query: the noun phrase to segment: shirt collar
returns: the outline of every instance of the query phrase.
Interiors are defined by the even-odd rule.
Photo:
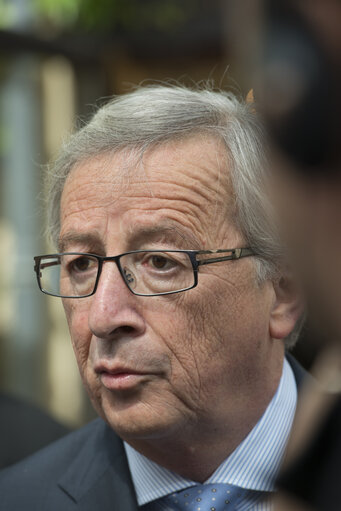
[[[274,491],[274,484],[291,428],[295,412],[297,400],[297,389],[294,375],[289,363],[285,358],[281,379],[276,392],[263,415],[248,435],[234,451],[223,462],[209,478],[205,483],[228,483],[252,490],[269,491]],[[129,444],[124,443],[129,466],[139,505],[142,505],[184,488],[191,486],[196,483],[162,467],[147,458],[135,450]]]

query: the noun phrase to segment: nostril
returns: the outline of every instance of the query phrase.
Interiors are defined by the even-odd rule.
[[[132,333],[134,330],[135,329],[131,326],[122,326],[122,329],[127,333]]]
[[[135,328],[131,326],[127,325],[123,325],[125,326],[121,326],[115,330],[115,333],[131,334],[135,332]]]

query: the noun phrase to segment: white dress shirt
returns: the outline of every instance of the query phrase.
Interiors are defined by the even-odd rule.
[[[290,365],[285,358],[281,379],[277,390],[263,415],[248,435],[239,445],[223,462],[204,483],[229,483],[249,490],[242,501],[237,506],[235,511],[269,511],[271,507],[270,503],[262,502],[265,492],[271,492],[275,489],[274,484],[292,425],[297,401],[297,388],[295,378]],[[139,507],[176,491],[192,486],[196,483],[177,474],[155,463],[136,451],[128,444],[124,443],[130,469]],[[163,509],[161,503],[159,510]]]

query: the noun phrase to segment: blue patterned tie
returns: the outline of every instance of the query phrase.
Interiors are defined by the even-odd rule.
[[[245,494],[247,490],[232,485],[219,483],[221,484],[200,484],[172,494],[162,499],[162,508],[177,511],[234,511],[236,503],[238,503]]]

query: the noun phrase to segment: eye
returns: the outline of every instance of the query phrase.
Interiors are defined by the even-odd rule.
[[[157,269],[168,269],[168,267],[174,265],[174,263],[175,262],[171,261],[165,257],[160,255],[154,255],[150,258],[150,262],[153,267]]]
[[[96,266],[96,261],[91,259],[87,257],[82,256],[72,261],[69,265],[69,272],[72,273],[83,273],[92,269]]]
[[[160,271],[166,272],[167,271],[173,270],[178,267],[179,267],[179,263],[173,258],[167,256],[163,254],[153,253],[155,254],[149,254],[144,261],[143,265],[151,270]]]

